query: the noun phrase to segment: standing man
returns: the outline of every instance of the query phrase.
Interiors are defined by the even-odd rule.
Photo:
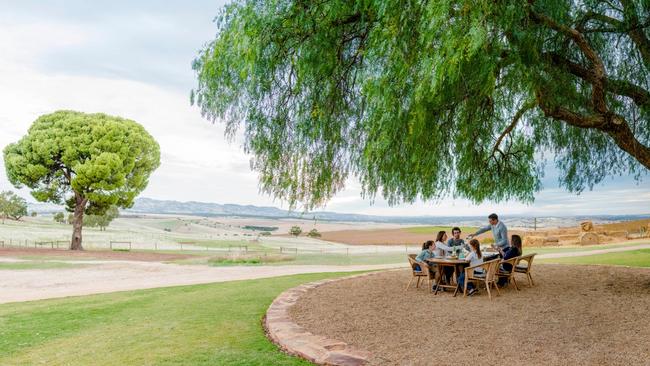
[[[489,230],[491,230],[494,238],[494,244],[491,246],[496,249],[500,249],[505,250],[510,247],[508,239],[508,235],[507,228],[503,222],[499,221],[497,214],[493,213],[488,216],[489,225],[483,227],[478,230],[473,234],[468,236],[468,239],[471,239],[476,236]]]

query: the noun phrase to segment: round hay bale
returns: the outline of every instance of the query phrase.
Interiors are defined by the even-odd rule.
[[[599,238],[597,234],[592,232],[583,232],[580,236],[580,244],[583,245],[594,245],[599,243]]]
[[[590,221],[585,221],[580,223],[581,231],[584,232],[588,232],[593,231],[593,223]]]

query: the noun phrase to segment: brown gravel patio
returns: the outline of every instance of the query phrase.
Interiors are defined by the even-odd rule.
[[[289,311],[295,321],[312,333],[343,341],[373,354],[370,363],[377,365],[485,364],[572,365],[650,365],[650,269],[596,266],[536,265],[533,271],[536,286],[530,289],[520,276],[521,292],[511,288],[502,290],[501,295],[489,301],[485,291],[474,297],[453,297],[450,292],[434,295],[423,289],[403,290],[411,275],[407,270],[382,273],[372,276],[340,281],[324,285],[305,294]]]

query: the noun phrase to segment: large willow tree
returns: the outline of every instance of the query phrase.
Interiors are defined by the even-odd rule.
[[[650,167],[650,0],[536,0],[520,1],[387,0],[257,1],[236,1],[224,8],[217,19],[217,38],[206,45],[193,63],[199,82],[191,97],[208,119],[226,121],[230,135],[243,123],[245,127],[245,149],[253,155],[252,166],[259,171],[263,190],[294,203],[302,202],[309,208],[323,203],[340,189],[350,174],[357,177],[370,197],[379,192],[391,202],[433,199],[449,194],[475,201],[514,199],[532,202],[546,160],[553,160],[560,172],[560,183],[571,192],[581,192],[611,175],[633,174],[639,180]]]

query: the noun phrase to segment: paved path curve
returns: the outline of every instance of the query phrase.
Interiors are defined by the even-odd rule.
[[[121,261],[114,263],[102,262],[98,264],[73,268],[4,270],[0,271],[2,278],[0,282],[0,303],[4,303],[83,295],[150,288],[264,278],[309,273],[362,271],[404,267],[404,264],[335,266],[331,265],[293,265],[271,266],[243,266],[211,267],[207,266],[168,264],[156,262]]]
[[[363,271],[406,267],[405,263],[378,265],[299,265],[211,267],[207,266],[168,264],[159,262],[90,260],[78,261],[68,261],[62,260],[58,262],[91,264],[89,266],[55,269],[37,269],[1,270],[2,280],[0,284],[0,303],[5,303],[112,292],[172,286],[243,280],[309,273]],[[650,244],[585,251],[543,254],[536,257],[542,259],[583,256],[650,248]],[[1,261],[15,261],[5,257]]]

